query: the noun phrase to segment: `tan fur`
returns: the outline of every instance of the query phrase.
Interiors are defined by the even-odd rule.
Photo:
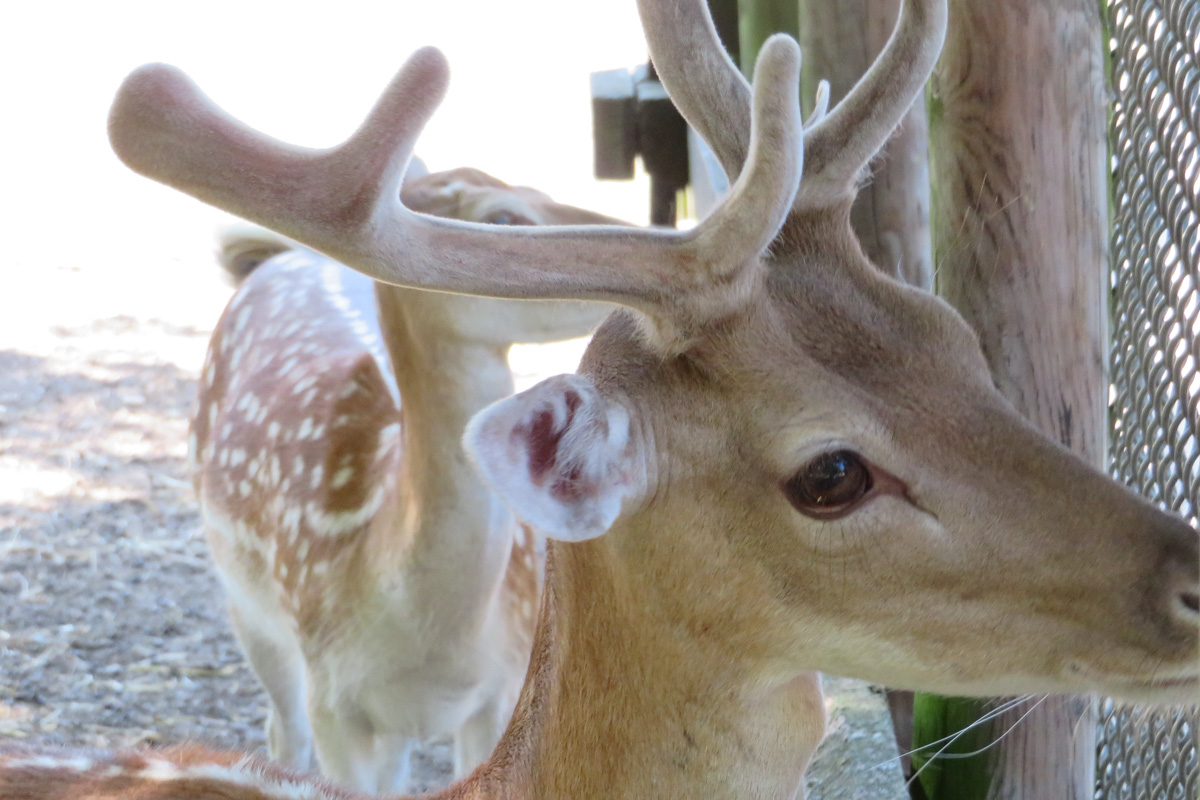
[[[897,283],[866,263],[848,226],[853,178],[919,92],[945,31],[945,0],[906,0],[898,31],[870,75],[809,134],[760,136],[765,76],[788,79],[786,46],[771,41],[756,76],[752,114],[698,0],[645,0],[641,6],[654,59],[670,92],[743,184],[716,214],[741,233],[734,244],[676,260],[648,247],[610,297],[638,310],[616,312],[598,329],[577,376],[560,376],[486,409],[472,421],[467,436],[482,470],[513,505],[556,526],[529,675],[509,728],[488,764],[439,798],[802,798],[802,775],[824,728],[817,669],[940,692],[992,694],[1097,691],[1159,702],[1194,699],[1197,683],[1197,535],[1185,522],[1161,512],[1030,428],[995,391],[970,327],[944,303]],[[381,265],[368,253],[354,266],[405,284],[480,290],[526,279],[528,292],[592,298],[595,283],[617,278],[615,261],[598,272],[587,255],[554,269],[575,248],[614,258],[609,234],[564,230],[526,239],[501,235],[478,241],[514,247],[495,258],[464,244],[477,233],[461,228],[440,241],[456,249],[463,275],[431,277],[423,265]],[[147,84],[144,74],[118,105],[114,125],[125,158],[165,181],[231,208],[257,204],[318,242],[330,237],[312,217],[255,194],[255,186],[194,187],[201,166],[239,160],[268,174],[288,163],[283,152],[251,153],[233,137],[157,147],[154,134],[133,137],[134,123],[163,129],[136,97]],[[785,489],[816,455],[850,449],[868,462],[874,486],[844,513],[821,519],[791,502]],[[781,216],[767,248],[744,249],[761,232],[746,200],[758,183],[743,180],[756,163],[791,164],[779,147],[800,149],[813,144],[813,187],[775,198]],[[414,87],[429,65],[420,59],[383,105],[427,113],[430,98]],[[399,133],[369,155],[360,141],[347,146],[361,166],[412,146]],[[666,300],[643,281],[648,273],[674,296]],[[549,274],[524,274],[521,252]],[[357,245],[368,250],[389,239],[365,235]],[[664,264],[683,274],[667,282],[657,270]],[[169,88],[173,105],[193,95]],[[166,151],[182,160],[160,169]]]
[[[361,800],[367,796],[355,794],[311,776],[302,776],[255,757],[185,745],[157,751],[143,750],[114,753],[82,749],[60,749],[51,754],[16,745],[0,745],[0,796],[8,800],[116,800],[178,800],[185,797],[197,800]]]
[[[577,304],[528,304],[514,312],[511,302],[452,297],[376,285],[374,314],[368,286],[343,291],[341,267],[314,255],[292,252],[255,268],[214,331],[190,430],[195,482],[217,568],[229,589],[234,625],[273,702],[268,737],[273,756],[296,768],[308,768],[314,741],[324,769],[340,780],[375,792],[407,786],[407,753],[412,741],[450,734],[462,737],[456,767],[462,775],[487,755],[502,731],[523,679],[531,639],[539,580],[534,533],[517,527],[466,464],[458,442],[470,415],[513,390],[505,359],[509,341],[586,333],[602,311]],[[557,203],[535,190],[510,186],[477,170],[461,169],[417,178],[405,186],[405,200],[413,208],[454,218],[524,225],[612,220]],[[289,249],[288,245],[252,231],[226,240],[225,250]]]

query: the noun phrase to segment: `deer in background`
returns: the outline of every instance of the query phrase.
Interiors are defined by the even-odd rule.
[[[455,736],[455,774],[460,776],[490,755],[516,702],[529,658],[540,573],[533,534],[520,526],[469,465],[459,443],[470,416],[514,390],[506,355],[511,342],[560,339],[589,333],[604,313],[597,304],[516,302],[410,290],[376,283],[325,257],[261,233],[235,231],[223,241],[222,260],[232,274],[248,274],[216,327],[204,366],[189,441],[193,477],[207,537],[230,604],[233,627],[270,699],[268,741],[271,755],[292,768],[308,769],[314,745],[325,774],[371,793],[407,789],[411,748],[419,741],[450,734]],[[535,190],[509,186],[477,170],[461,169],[412,179],[402,188],[405,205],[431,214],[484,223],[516,225],[613,222],[608,218],[559,204]]]
[[[799,50],[790,38],[774,36],[761,50],[751,90],[719,45],[703,0],[640,0],[654,64],[677,105],[737,180],[721,206],[689,232],[600,228],[496,228],[413,214],[394,199],[415,138],[444,91],[448,68],[436,50],[413,55],[358,132],[340,148],[318,152],[289,149],[227,117],[172,67],[149,66],[129,77],[111,113],[111,135],[118,153],[134,169],[319,248],[379,281],[495,296],[603,300],[623,305],[598,328],[576,375],[558,376],[491,406],[471,420],[465,440],[481,470],[517,516],[552,536],[530,670],[512,721],[490,760],[440,798],[790,798],[803,796],[802,776],[825,726],[818,669],[908,688],[981,695],[1100,691],[1150,703],[1190,701],[1198,688],[1198,545],[1196,533],[1034,430],[996,391],[971,328],[946,303],[891,278],[866,261],[847,221],[859,175],[920,91],[939,52],[946,24],[946,0],[906,0],[894,35],[868,74],[837,107],[802,124],[798,104]],[[223,756],[13,753],[0,766],[0,788],[28,800],[108,789],[113,797],[194,798],[340,797],[322,786]]]

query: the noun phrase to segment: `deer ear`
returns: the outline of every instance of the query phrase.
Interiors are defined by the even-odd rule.
[[[490,406],[472,419],[463,440],[485,478],[517,516],[550,537],[566,541],[580,541],[600,536],[615,522],[625,501],[643,490],[635,466],[642,463],[629,436],[629,414],[621,404],[603,398],[588,379],[577,375],[560,375]]]

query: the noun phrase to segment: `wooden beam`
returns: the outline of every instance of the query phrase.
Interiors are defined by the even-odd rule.
[[[924,102],[917,102],[903,121],[882,155],[873,161],[870,182],[857,197],[852,212],[852,223],[868,257],[880,268],[898,273],[910,284],[930,289],[933,280],[929,220],[928,128]],[[804,55],[802,98],[811,103],[819,79],[830,81],[832,103],[841,99],[867,71],[888,39],[898,17],[900,0],[802,0],[800,4],[800,41]]]
[[[1108,262],[1109,228],[1106,46],[1103,5],[1093,0],[1008,0],[998,3],[952,0],[948,41],[930,90],[932,217],[937,289],[977,330],[997,386],[1033,423],[1101,468],[1107,468]],[[1094,790],[1094,702],[1080,698],[1051,698],[1012,729],[1020,710],[992,722],[984,741],[1005,737],[986,753],[988,786],[954,786],[953,777],[971,769],[967,760],[944,763],[940,785],[925,784],[931,799],[1091,800]]]

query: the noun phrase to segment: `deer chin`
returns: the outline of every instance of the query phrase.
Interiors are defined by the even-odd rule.
[[[1193,704],[1200,692],[1200,678],[1192,677],[1152,683],[1147,689],[1138,688],[1131,691],[1121,691],[1112,693],[1114,697],[1128,702],[1159,706],[1171,706],[1183,704]]]
[[[900,643],[883,635],[843,628],[836,634],[820,631],[821,648],[801,644],[802,652],[792,666],[834,675],[851,676],[896,689],[960,697],[995,697],[1059,695],[1096,695],[1130,703],[1164,706],[1195,703],[1200,693],[1200,674],[1196,660],[1176,652],[1169,656],[1132,649],[1118,649],[1117,642],[1103,642],[1091,649],[1087,660],[1062,651],[1055,655],[1051,648],[1054,635],[1039,644],[1014,635],[983,650],[950,651],[941,644],[927,640]],[[1008,658],[1020,644],[1022,652],[1042,651],[1042,664],[1019,668]],[[810,627],[801,641],[811,643],[815,637]],[[1159,665],[1148,677],[1145,665],[1152,661]],[[993,657],[980,657],[990,651]]]
[[[1185,704],[1194,704],[1200,692],[1200,676],[1196,676],[1193,664],[1193,674],[1159,678],[1148,681],[1128,678],[1122,678],[1115,681],[1111,680],[1097,679],[1096,686],[1092,691],[1123,703],[1164,707]]]
[[[1132,677],[1128,673],[1116,674],[1095,670],[1086,675],[1072,666],[1060,676],[1016,676],[1009,674],[999,679],[962,682],[918,682],[912,689],[940,694],[970,697],[983,697],[1054,694],[1093,695],[1113,698],[1119,702],[1162,707],[1194,703],[1200,691],[1200,679],[1193,664],[1171,670],[1175,674],[1147,680],[1143,677]]]

